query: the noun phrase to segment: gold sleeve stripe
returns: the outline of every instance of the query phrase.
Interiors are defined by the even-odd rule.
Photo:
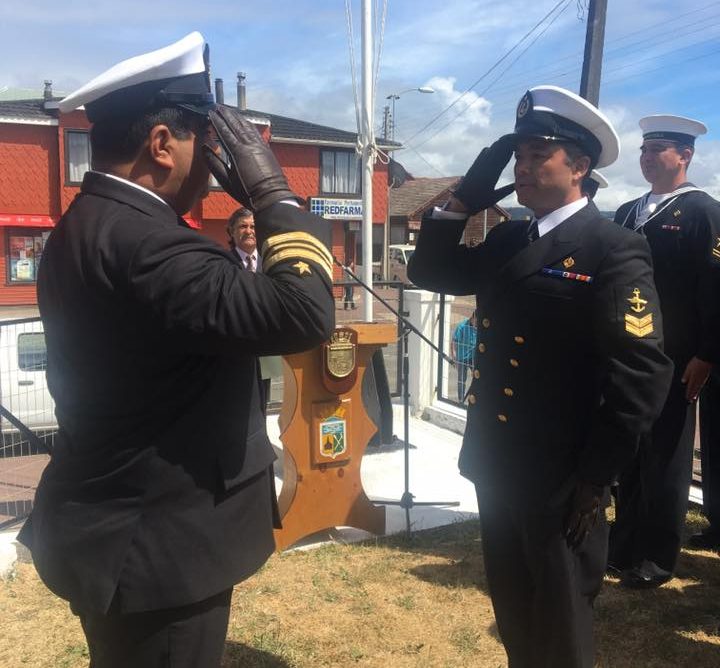
[[[261,252],[263,259],[273,249],[280,246],[302,242],[316,248],[319,253],[325,257],[328,263],[332,264],[333,259],[329,250],[315,237],[307,232],[295,231],[275,235],[266,240],[263,245]]]
[[[325,254],[320,253],[316,245],[305,241],[296,241],[292,243],[289,242],[275,247],[267,252],[263,259],[263,263],[267,263],[267,261],[271,261],[275,254],[279,252],[302,250],[308,252],[314,253],[321,257],[324,263],[332,264]]]
[[[307,259],[320,266],[323,271],[327,274],[330,281],[332,281],[332,267],[323,256],[322,258],[316,251],[295,247],[274,252],[269,256],[267,260],[263,259],[263,272],[269,271],[273,266],[282,261],[300,259]]]

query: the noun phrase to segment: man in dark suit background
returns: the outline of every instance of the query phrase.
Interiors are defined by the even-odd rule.
[[[255,272],[261,269],[259,264],[260,260],[257,250],[257,242],[255,228],[255,224],[253,212],[245,207],[241,207],[232,213],[228,221],[227,230],[231,250],[235,252],[246,269]]]
[[[59,429],[53,455],[40,481],[33,511],[19,538],[30,547],[40,578],[80,616],[94,668],[216,667],[220,665],[233,585],[254,573],[274,550],[273,525],[278,516],[272,474],[274,453],[266,433],[257,372],[257,355],[298,352],[325,341],[334,325],[329,230],[325,221],[300,209],[274,157],[253,126],[234,110],[213,105],[202,36],[195,32],[171,46],[118,64],[59,103],[66,112],[83,105],[92,124],[93,171],[86,173],[80,192],[52,232],[46,245],[37,286],[48,351],[48,384],[55,401]],[[226,191],[257,214],[257,233],[263,245],[263,275],[243,271],[231,253],[189,228],[180,217],[207,194],[210,170]],[[219,159],[213,130],[223,143],[230,165]]]
[[[615,222],[644,236],[651,248],[655,278],[663,316],[665,348],[675,365],[673,381],[663,411],[649,432],[643,437],[637,459],[620,481],[616,519],[610,542],[610,560],[614,568],[621,571],[621,583],[628,588],[651,588],[660,586],[672,577],[681,547],[691,479],[696,416],[696,401],[713,365],[720,362],[720,203],[687,180],[687,172],[694,155],[696,138],[707,130],[700,121],[672,115],[652,115],[638,121],[643,133],[640,160],[641,171],[652,187],[643,197],[624,204],[616,211]]]
[[[530,89],[518,105],[515,131],[481,152],[445,208],[426,215],[408,271],[413,283],[426,289],[457,295],[476,294],[478,330],[473,378],[468,397],[467,425],[458,467],[477,487],[487,581],[499,629],[512,668],[591,667],[593,663],[592,604],[602,582],[606,564],[608,487],[635,453],[638,437],[657,416],[667,391],[672,366],[661,349],[661,321],[647,243],[604,220],[581,191],[583,179],[593,167],[609,166],[618,156],[619,140],[609,121],[595,107],[570,92],[550,85]],[[519,202],[534,211],[533,221],[510,221],[494,227],[484,243],[472,248],[459,244],[467,218],[500,200],[513,186],[495,190],[497,179],[515,151],[515,186]]]
[[[234,211],[229,218],[227,228],[230,250],[236,254],[244,268],[254,273],[262,271],[262,261],[257,248],[257,241],[254,216],[251,210],[243,206]],[[262,398],[263,409],[267,412],[267,405],[270,400],[272,377],[282,377],[282,359],[277,356],[264,356],[259,359],[259,371],[261,380]]]

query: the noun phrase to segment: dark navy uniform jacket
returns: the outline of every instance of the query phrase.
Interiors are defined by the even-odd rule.
[[[668,390],[673,365],[662,351],[662,326],[648,246],[645,240],[603,219],[593,204],[589,204],[530,245],[525,221],[508,221],[493,228],[484,243],[472,248],[459,244],[465,222],[424,218],[408,275],[417,286],[450,295],[477,295],[478,337],[474,376],[468,397],[467,425],[459,464],[461,473],[476,483],[481,493],[505,495],[515,503],[562,502],[577,479],[607,486],[634,456],[639,434],[648,429],[660,411]]]
[[[664,319],[665,348],[681,374],[689,360],[694,356],[709,362],[720,363],[720,203],[702,191],[692,191],[680,195],[668,204],[661,203],[656,214],[650,217],[642,229],[651,248],[654,267],[654,275]],[[637,200],[623,204],[616,213],[615,222],[633,230]]]
[[[38,282],[39,304],[47,339],[49,389],[55,401],[59,429],[52,458],[39,484],[34,509],[19,538],[31,547],[38,572],[49,588],[84,611],[106,612],[112,602],[123,612],[173,607],[199,601],[232,586],[258,569],[274,549],[269,472],[275,456],[266,434],[257,370],[257,355],[296,353],[325,341],[334,325],[328,223],[291,205],[279,203],[255,215],[259,243],[266,242],[262,275],[244,271],[235,255],[187,226],[170,207],[147,193],[100,173],[87,173],[80,192],[49,237],[43,253]]]

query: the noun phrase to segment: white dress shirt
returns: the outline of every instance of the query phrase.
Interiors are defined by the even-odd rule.
[[[256,272],[261,270],[261,261],[256,248],[250,255],[238,247],[236,245],[235,250],[242,262],[243,266],[247,268],[247,261],[248,255],[252,256],[253,266],[252,272]]]

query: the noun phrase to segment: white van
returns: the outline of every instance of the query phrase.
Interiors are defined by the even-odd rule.
[[[47,387],[46,377],[47,353],[42,322],[38,317],[0,322],[0,404],[33,431],[56,429],[56,420],[54,412],[54,404]],[[16,431],[16,429],[6,418],[2,418],[2,432]]]
[[[397,244],[388,246],[388,280],[408,283],[407,274],[407,265],[411,256],[415,249],[415,245],[403,244]]]

